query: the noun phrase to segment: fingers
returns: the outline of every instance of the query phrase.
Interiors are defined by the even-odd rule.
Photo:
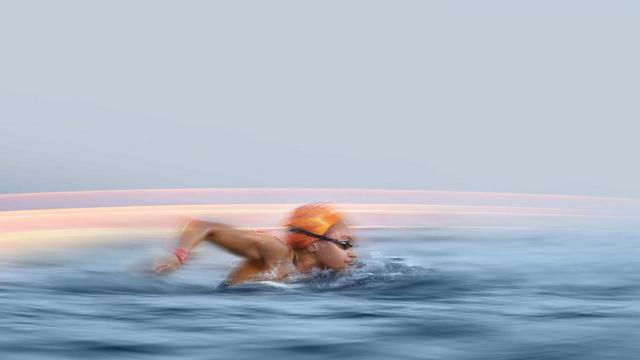
[[[189,256],[186,250],[182,248],[177,248],[174,252],[173,256],[168,259],[165,259],[158,264],[156,264],[153,270],[156,274],[161,274],[173,271],[177,269],[183,265],[187,260]]]
[[[160,264],[155,267],[155,272],[159,274],[171,271],[172,270],[173,270],[171,265],[167,264]]]
[[[168,258],[164,258],[157,262],[155,264],[152,269],[157,274],[162,274],[166,273],[171,272],[177,269],[181,266],[180,262],[174,257],[170,257]]]

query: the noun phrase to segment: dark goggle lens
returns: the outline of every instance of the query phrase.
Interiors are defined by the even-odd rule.
[[[353,247],[353,245],[350,241],[344,240],[339,240],[337,241],[340,247],[344,250],[348,250],[348,249]]]

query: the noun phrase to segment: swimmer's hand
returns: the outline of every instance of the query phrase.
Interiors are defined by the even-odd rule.
[[[182,266],[186,262],[187,258],[187,254],[185,250],[179,247],[172,255],[162,259],[155,263],[153,268],[155,273],[160,274],[168,273],[176,270]]]
[[[169,273],[174,271],[181,267],[181,264],[173,257],[169,257],[162,259],[157,262],[153,265],[153,270],[156,274],[160,274]]]

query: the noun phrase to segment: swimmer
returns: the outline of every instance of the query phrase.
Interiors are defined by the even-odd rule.
[[[245,259],[231,272],[226,281],[226,285],[233,285],[249,281],[282,281],[294,272],[309,273],[313,268],[343,271],[355,263],[356,254],[353,248],[354,237],[342,214],[327,204],[308,204],[295,209],[289,218],[284,236],[277,236],[270,233],[259,231],[240,230],[224,224],[193,219],[187,222],[179,237],[178,245],[173,254],[159,263],[155,268],[156,273],[165,273],[178,269],[188,261],[191,251],[204,241],[214,244]]]

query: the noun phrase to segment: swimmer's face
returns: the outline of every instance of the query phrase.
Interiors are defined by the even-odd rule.
[[[338,271],[345,269],[355,263],[356,258],[356,254],[353,247],[345,250],[333,242],[319,240],[314,243],[317,247],[316,257],[320,265],[327,268]],[[353,233],[344,222],[339,222],[330,228],[325,235],[330,238],[338,240],[345,240],[353,243],[355,239]]]

